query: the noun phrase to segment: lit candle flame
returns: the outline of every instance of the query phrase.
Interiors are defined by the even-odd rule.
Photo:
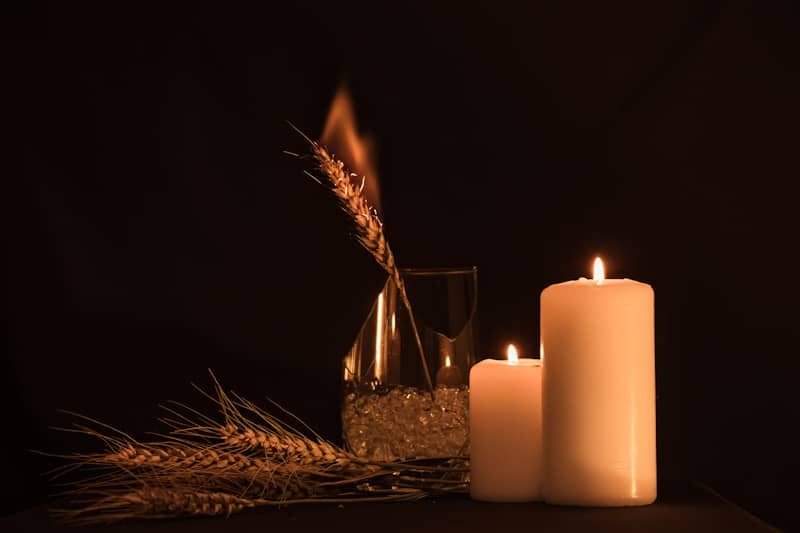
[[[594,261],[594,266],[593,279],[598,285],[604,281],[605,277],[604,265],[600,257],[596,257]]]
[[[510,363],[514,364],[518,363],[519,359],[517,349],[513,344],[509,344],[507,348],[507,358]]]
[[[447,355],[445,361],[445,365],[446,367],[450,367],[451,365],[451,360],[449,355]]]

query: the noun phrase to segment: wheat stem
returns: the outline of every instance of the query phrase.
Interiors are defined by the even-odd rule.
[[[337,199],[340,207],[348,216],[355,230],[356,239],[365,249],[369,251],[376,261],[392,278],[400,294],[402,300],[408,312],[411,326],[427,386],[432,398],[435,398],[435,390],[413,311],[401,274],[383,230],[383,225],[375,210],[368,202],[364,193],[364,179],[359,186],[352,183],[352,179],[358,176],[347,170],[342,162],[329,153],[327,149],[306,135],[290,122],[289,125],[307,141],[311,148],[311,153],[317,168],[326,178],[324,185],[329,188]],[[322,185],[322,180],[307,172],[305,173]]]

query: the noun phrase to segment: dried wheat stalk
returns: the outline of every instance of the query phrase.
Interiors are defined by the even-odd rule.
[[[78,468],[92,474],[68,485],[63,495],[70,499],[68,506],[57,513],[64,520],[74,523],[108,522],[129,518],[231,514],[251,507],[288,505],[293,503],[387,501],[419,499],[430,495],[466,491],[467,458],[461,457],[406,461],[394,463],[375,462],[359,458],[315,434],[309,437],[235,393],[226,393],[214,378],[215,394],[198,389],[215,404],[217,413],[210,416],[176,401],[162,407],[167,414],[161,419],[172,429],[157,441],[141,442],[114,428],[80,415],[82,422],[64,430],[93,436],[102,440],[106,447],[101,452],[58,455],[69,462],[54,473],[58,476]]]
[[[340,207],[350,220],[354,229],[357,241],[371,254],[378,264],[389,274],[397,288],[408,313],[428,388],[433,397],[435,392],[415,318],[401,274],[383,230],[383,225],[376,211],[369,203],[364,192],[365,180],[363,176],[359,186],[352,182],[358,175],[347,170],[343,162],[337,159],[323,146],[306,135],[299,129],[290,123],[291,127],[301,135],[309,144],[316,167],[324,177],[324,182],[309,172],[305,173],[320,184],[329,188],[337,200]]]
[[[229,515],[259,505],[259,501],[220,492],[208,492],[195,489],[144,488],[125,492],[105,494],[99,493],[95,499],[88,500],[84,507],[58,510],[53,514],[64,522],[75,525],[99,523],[110,523],[132,517],[161,518],[184,516],[204,516]]]
[[[199,490],[192,488],[143,488],[136,490],[109,494],[101,493],[83,508],[77,509],[63,509],[53,512],[54,516],[63,523],[73,525],[109,524],[133,518],[153,519],[231,515],[247,509],[259,507],[282,507],[288,504],[317,503],[315,499],[297,499],[289,501],[272,500],[265,498],[247,498],[224,492],[212,492]],[[397,491],[393,494],[359,498],[355,500],[344,495],[339,498],[331,498],[325,501],[332,504],[342,503],[365,502],[414,501],[425,497],[425,493],[419,490],[411,490]]]

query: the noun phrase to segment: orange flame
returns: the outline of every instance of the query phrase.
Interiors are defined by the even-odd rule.
[[[369,137],[358,132],[352,98],[346,84],[341,84],[333,98],[320,141],[351,171],[358,175],[358,179],[353,181],[360,185],[362,177],[365,177],[365,194],[371,206],[380,209],[379,192],[374,143]]]

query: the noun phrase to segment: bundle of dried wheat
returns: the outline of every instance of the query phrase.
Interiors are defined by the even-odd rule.
[[[124,519],[206,515],[228,515],[248,508],[318,502],[332,503],[411,500],[467,490],[468,463],[466,457],[448,457],[390,463],[364,460],[329,442],[305,427],[310,436],[233,392],[225,392],[213,375],[214,394],[199,390],[215,404],[216,413],[207,415],[189,406],[174,402],[164,406],[166,414],[162,419],[171,429],[157,440],[142,442],[114,428],[87,417],[71,413],[82,421],[73,427],[61,430],[96,436],[105,444],[100,452],[57,455],[68,462],[53,473],[57,476],[80,469],[92,474],[71,483],[63,494],[67,497],[66,506],[55,511],[61,518],[72,523],[112,522]],[[300,422],[285,410],[285,417]]]

